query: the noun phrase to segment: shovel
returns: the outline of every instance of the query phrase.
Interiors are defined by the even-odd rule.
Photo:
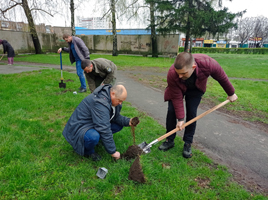
[[[59,84],[59,88],[66,88],[66,83],[63,82],[63,78],[62,67],[62,53],[60,53],[60,58],[61,72],[61,82]]]
[[[148,144],[146,142],[142,142],[142,143],[138,145],[143,151],[146,154],[151,152],[150,148],[155,144],[171,135],[180,130],[178,129],[180,128],[176,128],[162,136]],[[191,124],[199,119],[212,112],[221,107],[230,102],[230,100],[227,100],[210,109],[196,117],[184,124],[183,123],[182,129],[183,129],[187,126]]]
[[[0,62],[4,56],[4,53],[0,59]]]

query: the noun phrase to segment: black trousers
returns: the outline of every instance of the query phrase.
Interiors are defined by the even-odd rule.
[[[204,93],[197,89],[193,89],[195,90],[187,90],[185,94],[184,93],[186,112],[186,122],[196,117],[197,113],[197,109],[200,103],[202,97]],[[166,120],[166,132],[168,132],[176,128],[177,120],[176,121],[176,116],[174,108],[172,101],[168,101],[168,108]],[[183,141],[191,144],[193,141],[193,137],[195,133],[196,126],[196,122],[194,122],[186,127],[184,132]],[[170,141],[172,141],[176,138],[176,133],[175,133],[166,138]]]

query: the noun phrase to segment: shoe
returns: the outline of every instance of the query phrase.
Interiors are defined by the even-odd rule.
[[[79,91],[84,88],[80,87],[77,89]]]
[[[101,160],[101,156],[94,152],[95,153],[90,154],[89,157],[92,157],[90,158],[94,161],[100,161]]]
[[[187,143],[184,144],[183,153],[183,157],[186,158],[191,158],[192,157],[191,144]]]
[[[88,90],[83,88],[78,91],[80,93],[86,92]]]
[[[169,149],[174,147],[174,141],[166,141],[162,143],[158,148],[158,149],[162,151],[166,151],[169,150]]]

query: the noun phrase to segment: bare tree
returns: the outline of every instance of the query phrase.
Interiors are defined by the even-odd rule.
[[[252,35],[253,33],[253,22],[252,18],[247,18],[249,17],[242,19],[238,22],[237,36],[238,34],[240,42],[241,47],[243,47],[243,46],[248,40]]]
[[[113,49],[112,54],[113,56],[117,56],[118,55],[117,50],[117,39],[116,24],[116,16],[115,18],[116,13],[115,4],[115,0],[111,0],[111,7],[112,19],[111,23],[112,21],[112,25],[113,39]]]
[[[254,19],[254,20],[253,35],[255,42],[255,47],[259,47],[262,46],[263,41],[267,38],[268,34],[267,30],[268,28],[268,18],[266,17],[260,16],[255,18]]]
[[[4,18],[8,19],[6,15],[12,10],[18,8],[16,7],[21,7],[27,19],[31,36],[32,36],[32,38],[35,49],[36,54],[41,54],[42,52],[41,47],[37,33],[34,22],[34,17],[32,17],[36,14],[34,12],[38,11],[49,15],[53,17],[51,7],[53,7],[52,2],[48,0],[44,0],[40,1],[36,0],[31,0],[30,3],[26,0],[0,0],[1,7],[0,9],[0,13]]]
[[[101,7],[104,14],[103,13],[102,18],[106,18],[110,19],[112,24],[113,42],[113,51],[112,55],[115,56],[117,56],[118,55],[117,50],[117,37],[116,26],[117,20],[124,19],[124,16],[128,15],[128,19],[132,18],[131,17],[136,15],[137,17],[137,11],[139,8],[136,3],[140,0],[99,0],[98,5],[98,7]]]
[[[70,8],[71,20],[71,32],[73,33],[70,33],[74,36],[76,32],[75,31],[75,10],[81,6],[86,1],[82,0],[76,0],[76,3],[74,3],[74,0],[57,0],[59,1],[63,1],[61,2],[67,5],[70,5],[69,10]],[[69,18],[68,16],[67,18]]]
[[[70,4],[71,18],[71,27],[73,37],[75,34],[75,25],[74,20],[75,22],[74,17],[74,9],[75,11],[74,5],[74,1],[72,0],[70,0]]]

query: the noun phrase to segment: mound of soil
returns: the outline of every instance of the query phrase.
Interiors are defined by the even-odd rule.
[[[132,125],[135,126],[139,123],[139,118],[138,117],[134,117],[131,122]]]
[[[135,160],[131,167],[130,168],[129,175],[128,179],[131,180],[136,181],[141,183],[145,183],[146,182],[144,174],[142,170],[142,168],[140,164],[140,160],[139,155]]]
[[[64,81],[66,82],[73,82],[75,81],[71,79],[67,79],[67,80]]]
[[[129,146],[126,152],[121,155],[121,158],[124,159],[129,160],[134,159],[138,156],[142,154],[143,151],[139,146],[135,145],[131,145],[133,146]]]

